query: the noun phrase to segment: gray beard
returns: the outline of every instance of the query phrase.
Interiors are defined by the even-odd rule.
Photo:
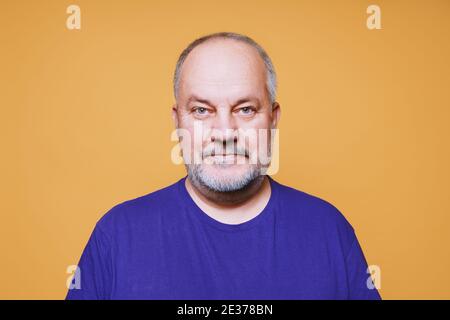
[[[265,176],[257,166],[252,167],[244,176],[238,179],[223,181],[219,181],[206,175],[202,169],[201,165],[189,165],[191,166],[186,166],[189,179],[193,186],[205,197],[209,200],[224,205],[235,205],[244,202],[253,196],[260,188],[264,180]]]
[[[197,187],[203,189],[207,189],[212,192],[221,193],[231,193],[242,190],[252,184],[259,176],[264,177],[259,166],[251,166],[249,170],[242,176],[238,177],[231,177],[225,180],[216,178],[205,173],[203,165],[195,164],[190,165],[186,165],[187,172],[190,179],[192,183]]]

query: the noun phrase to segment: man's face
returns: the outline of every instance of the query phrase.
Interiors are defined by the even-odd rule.
[[[261,162],[262,156],[270,156],[270,129],[276,127],[279,115],[278,103],[272,107],[266,85],[266,71],[264,63],[256,50],[249,45],[228,39],[222,39],[207,42],[196,47],[188,56],[183,65],[180,76],[177,102],[173,110],[175,125],[189,135],[189,139],[182,138],[181,146],[188,173],[203,185],[215,191],[225,192],[240,190],[260,175],[264,166]]]

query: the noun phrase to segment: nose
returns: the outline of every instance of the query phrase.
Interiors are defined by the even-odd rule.
[[[225,147],[227,143],[237,143],[237,129],[238,129],[236,121],[231,113],[226,110],[221,110],[217,112],[216,116],[212,125],[211,137],[211,142],[222,142],[224,147]]]

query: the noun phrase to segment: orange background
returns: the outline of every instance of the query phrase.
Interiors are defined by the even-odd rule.
[[[184,175],[184,166],[174,166],[170,160],[172,123],[170,112],[173,99],[171,82],[176,60],[182,49],[193,39],[210,32],[229,31],[247,34],[264,46],[271,56],[279,76],[279,99],[282,109],[280,124],[280,171],[273,177],[278,181],[328,200],[341,210],[356,230],[369,263],[381,267],[381,293],[384,298],[450,298],[450,218],[449,175],[450,39],[450,1],[175,1],[18,1],[2,1],[0,8],[0,60],[1,152],[0,298],[57,299],[66,297],[67,265],[76,264],[96,221],[115,204],[145,194],[174,182]],[[374,3],[381,7],[382,30],[368,30],[366,7]],[[68,30],[66,8],[73,2],[81,7],[81,30]]]

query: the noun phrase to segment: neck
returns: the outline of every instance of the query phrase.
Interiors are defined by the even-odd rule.
[[[271,189],[269,180],[266,175],[260,176],[247,186],[239,191],[231,192],[216,192],[205,187],[192,183],[188,175],[185,182],[186,188],[191,197],[204,212],[213,218],[221,222],[233,224],[241,223],[249,220],[258,215],[264,208],[270,199]]]

